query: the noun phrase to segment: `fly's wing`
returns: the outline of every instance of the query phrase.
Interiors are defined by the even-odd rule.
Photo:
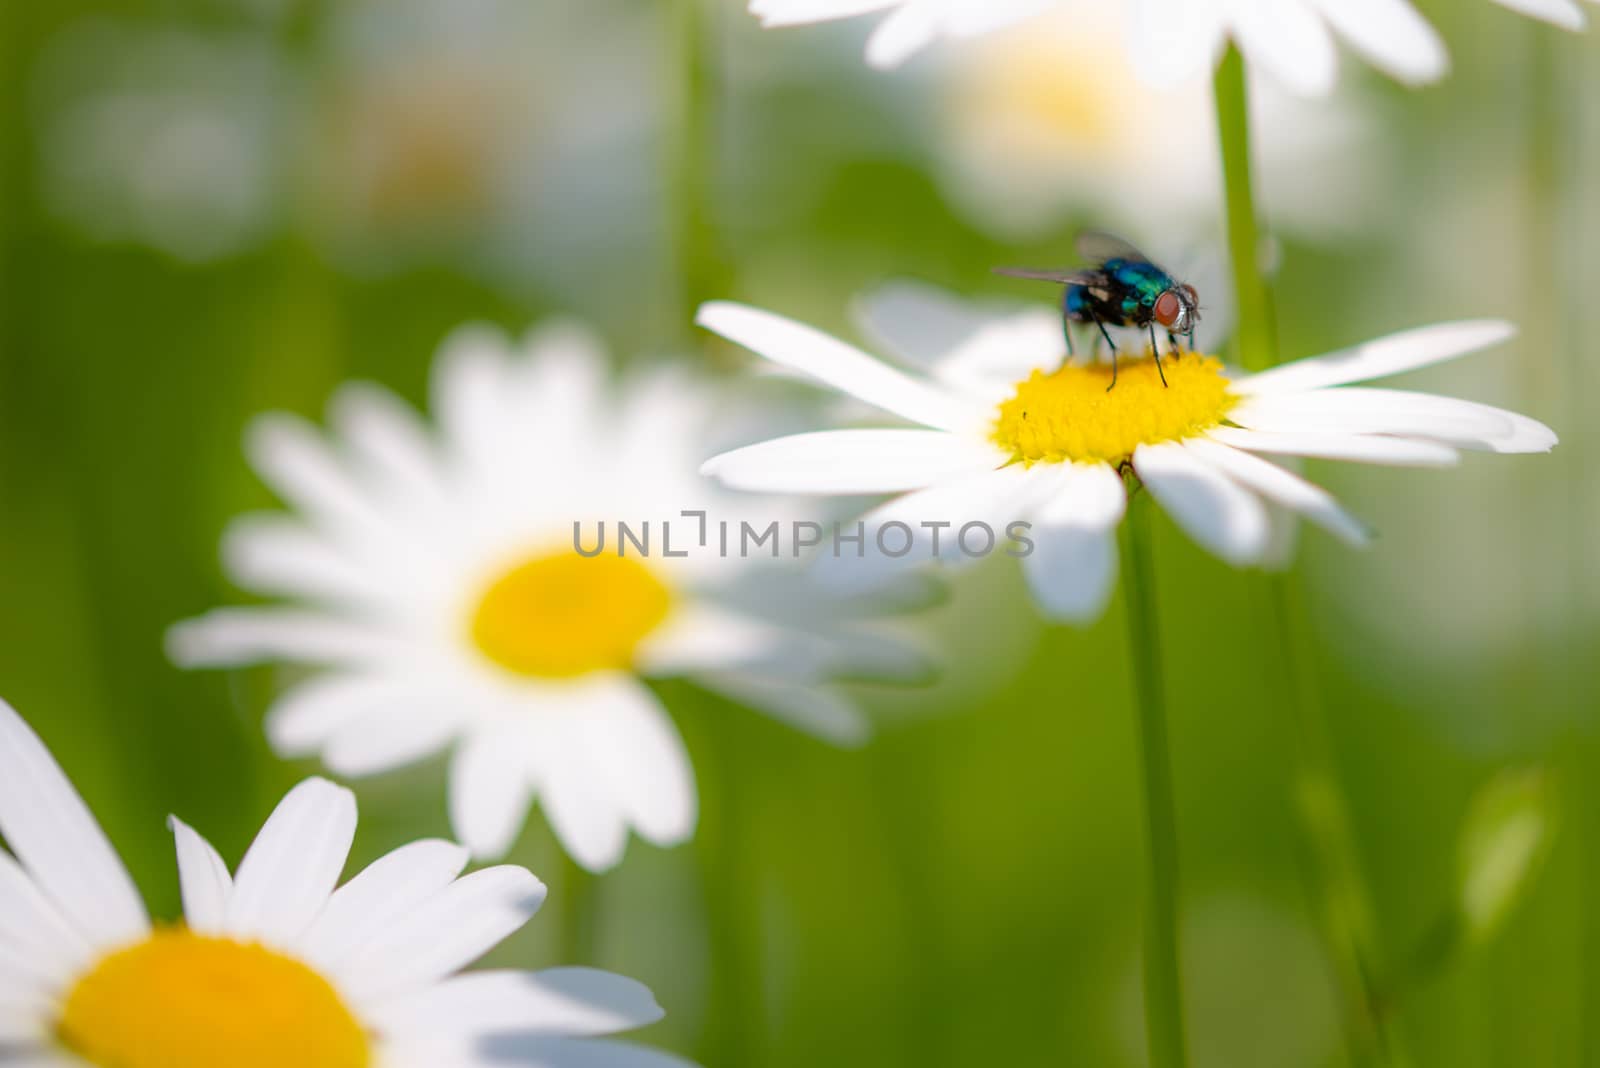
[[[1076,242],[1077,251],[1084,259],[1097,263],[1103,263],[1116,259],[1144,263],[1154,263],[1142,251],[1123,239],[1104,231],[1090,230],[1080,234]]]
[[[1068,269],[1056,270],[1000,267],[993,269],[993,273],[1009,277],[1052,282],[1065,285],[1081,285],[1088,286],[1099,285],[1105,281],[1105,274],[1099,270],[1089,269]]]

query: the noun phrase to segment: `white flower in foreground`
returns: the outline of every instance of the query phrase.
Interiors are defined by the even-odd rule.
[[[952,51],[938,66],[936,102],[940,178],[952,201],[978,223],[1003,236],[1024,240],[1085,214],[1116,230],[1164,234],[1204,232],[1214,224],[1222,177],[1211,94],[1204,72],[1173,88],[1156,89],[1137,80],[1122,42],[1125,20],[1114,6],[1055,10]],[[1383,224],[1386,155],[1354,93],[1315,103],[1284,92],[1270,78],[1252,77],[1251,104],[1257,132],[1255,148],[1266,212],[1280,229],[1344,241]]]
[[[334,400],[332,443],[296,417],[267,415],[248,434],[251,463],[298,514],[245,517],[230,528],[224,544],[225,568],[241,586],[303,603],[220,609],[172,628],[168,650],[179,665],[221,667],[275,660],[328,667],[284,693],[268,715],[268,738],[282,756],[320,754],[329,767],[349,777],[391,769],[452,746],[449,810],[457,836],[479,857],[504,854],[536,799],[569,854],[594,871],[619,861],[630,828],[662,846],[686,840],[696,821],[695,789],[685,747],[644,678],[678,675],[839,742],[860,740],[865,726],[857,710],[822,683],[838,675],[901,675],[920,666],[903,646],[847,627],[846,604],[808,595],[804,577],[752,558],[719,557],[717,527],[698,549],[699,523],[679,513],[704,509],[711,524],[749,520],[758,528],[778,518],[764,501],[709,490],[695,472],[715,428],[728,422],[707,387],[665,369],[637,377],[618,393],[607,387],[605,355],[587,334],[562,327],[533,334],[519,351],[497,331],[467,329],[446,342],[434,375],[437,440],[408,407],[378,387],[353,384]],[[622,548],[616,524],[626,521],[636,535],[649,522],[654,538],[648,558]],[[582,556],[573,547],[577,522],[586,553],[595,550],[601,522],[608,538],[600,555]],[[672,553],[669,557],[660,523],[671,519]]]
[[[1424,84],[1441,78],[1449,68],[1447,52],[1437,33],[1407,0],[1125,0],[1128,16],[1127,47],[1142,78],[1161,88],[1178,85],[1212,66],[1230,41],[1238,46],[1252,66],[1262,68],[1291,90],[1304,95],[1324,95],[1332,90],[1338,76],[1338,39],[1342,39],[1381,70],[1407,84]],[[881,12],[887,13],[868,41],[867,58],[874,67],[893,68],[941,38],[968,38],[1012,24],[1053,7],[1081,13],[1104,7],[1106,0],[751,0],[750,9],[768,28],[813,23]],[[1581,28],[1586,20],[1575,0],[1495,0],[1508,8],[1573,29]]]
[[[590,1038],[652,1023],[663,1015],[646,988],[623,977],[585,968],[455,974],[525,924],[542,902],[546,887],[522,867],[497,867],[462,876],[467,851],[443,840],[419,840],[382,857],[337,890],[357,822],[351,792],[320,779],[303,781],[282,800],[233,874],[204,837],[172,818],[185,918],[180,926],[153,926],[137,890],[94,818],[38,737],[9,706],[0,701],[0,831],[12,852],[0,851],[0,1063],[27,1068],[425,1068],[528,1064],[542,1068],[683,1068],[685,1061],[640,1047]]]
[[[1125,475],[1132,474],[1197,542],[1236,566],[1261,564],[1274,546],[1270,507],[1300,514],[1353,545],[1367,541],[1367,530],[1326,492],[1257,454],[1330,458],[1391,465],[1444,466],[1457,462],[1460,448],[1505,452],[1548,452],[1557,438],[1547,427],[1520,415],[1453,398],[1394,390],[1339,387],[1436,363],[1506,340],[1514,328],[1495,321],[1453,323],[1418,329],[1253,375],[1233,376],[1213,357],[1190,353],[1162,357],[1166,388],[1149,356],[1123,358],[1115,389],[1107,365],[1065,362],[1058,315],[1050,309],[1004,314],[980,311],[920,286],[895,286],[865,305],[868,331],[923,374],[909,375],[827,335],[768,312],[732,303],[710,303],[698,315],[701,325],[784,366],[802,372],[920,428],[837,430],[781,438],[716,456],[701,470],[732,488],[818,494],[902,494],[867,515],[870,551],[821,557],[820,575],[850,585],[870,585],[918,561],[969,559],[958,537],[968,524],[999,532],[1026,521],[1032,548],[1022,560],[1031,588],[1050,616],[1087,620],[1101,612],[1115,584],[1115,531],[1126,506]],[[983,548],[983,529],[973,528],[974,548]]]

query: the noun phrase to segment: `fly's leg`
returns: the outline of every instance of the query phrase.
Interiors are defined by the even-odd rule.
[[[1107,388],[1107,392],[1114,388],[1117,379],[1118,367],[1118,352],[1116,344],[1110,335],[1104,323],[1091,313],[1091,318],[1098,328],[1101,335],[1111,349],[1113,365],[1112,381]]]
[[[1159,349],[1153,322],[1149,326],[1150,337],[1152,352],[1152,357],[1154,361],[1164,388],[1166,388],[1167,384],[1161,362],[1160,357]]]
[[[1064,293],[1062,308],[1062,326],[1069,359],[1075,357],[1074,344],[1072,334],[1072,319],[1068,304],[1071,294],[1070,286]]]

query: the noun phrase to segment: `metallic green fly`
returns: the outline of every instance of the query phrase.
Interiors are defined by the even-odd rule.
[[[1158,324],[1166,331],[1174,352],[1179,350],[1178,337],[1187,336],[1192,351],[1195,325],[1200,319],[1197,293],[1192,286],[1181,283],[1128,242],[1102,231],[1088,231],[1078,237],[1078,254],[1097,265],[1089,268],[1062,271],[1007,268],[996,268],[997,274],[1064,284],[1063,325],[1069,355],[1074,354],[1071,323],[1094,323],[1113,352],[1113,376],[1108,391],[1115,386],[1118,350],[1106,326],[1132,327],[1149,330],[1152,352],[1164,386],[1166,381],[1161,365],[1155,329]]]

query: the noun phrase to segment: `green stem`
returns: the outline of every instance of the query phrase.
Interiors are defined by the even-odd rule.
[[[595,959],[599,909],[599,883],[598,878],[563,853],[561,890],[559,962],[562,966],[592,966],[597,963]]]
[[[1273,310],[1261,262],[1262,243],[1253,184],[1247,84],[1243,59],[1237,49],[1230,45],[1214,77],[1217,122],[1224,173],[1227,234],[1236,301],[1236,340],[1239,364],[1252,371],[1264,370],[1277,363]]]
[[[667,163],[669,220],[674,246],[672,260],[677,305],[671,310],[676,324],[669,336],[685,337],[694,344],[693,318],[700,304],[720,295],[725,280],[710,212],[716,150],[713,121],[718,94],[711,54],[714,13],[704,0],[679,0],[674,6],[675,24],[668,36],[672,53],[668,68],[675,80],[676,136],[671,138]]]
[[[1311,679],[1312,660],[1300,629],[1303,619],[1292,578],[1284,574],[1267,577],[1265,613],[1275,647],[1268,659],[1280,665],[1282,700],[1292,719],[1290,751],[1291,796],[1303,839],[1302,851],[1322,935],[1333,960],[1349,1022],[1350,1042],[1358,1061],[1390,1065],[1407,1063],[1388,1013],[1370,901],[1347,804],[1336,771],[1322,705]],[[1262,235],[1252,172],[1249,106],[1245,64],[1237,48],[1230,46],[1215,75],[1214,91],[1223,170],[1228,244],[1237,307],[1237,361],[1249,371],[1266,370],[1279,362],[1272,294],[1262,267]]]
[[[1138,714],[1149,853],[1144,962],[1144,986],[1147,1041],[1151,1068],[1183,1068],[1187,1063],[1180,978],[1179,916],[1179,860],[1173,785],[1169,749],[1147,501],[1142,493],[1133,500],[1123,527],[1123,577]]]

